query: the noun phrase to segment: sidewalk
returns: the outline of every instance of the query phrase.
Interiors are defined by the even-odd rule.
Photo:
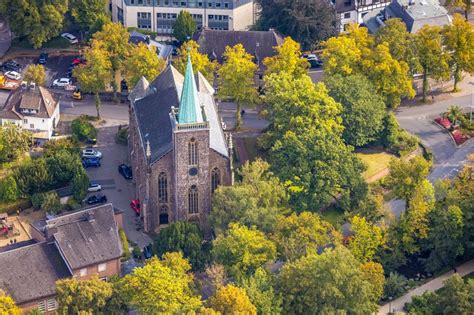
[[[432,280],[421,286],[414,289],[403,296],[391,302],[384,305],[379,308],[378,315],[385,315],[391,312],[403,312],[403,308],[406,302],[411,302],[413,296],[420,295],[427,291],[435,291],[444,286],[443,282],[445,281],[453,275],[453,271],[452,270]],[[464,276],[473,272],[474,272],[474,260],[471,260],[457,267],[457,271],[460,276]],[[391,303],[391,310],[388,309]]]

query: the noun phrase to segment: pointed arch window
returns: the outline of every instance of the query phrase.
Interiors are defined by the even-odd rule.
[[[159,202],[166,203],[164,202],[168,202],[168,198],[167,181],[167,177],[166,173],[162,172],[161,172],[158,177],[158,196]]]
[[[213,193],[218,187],[221,183],[221,176],[220,171],[218,168],[214,168],[211,173],[211,192]]]
[[[198,191],[196,186],[194,185],[190,187],[188,194],[188,203],[189,207],[188,210],[190,214],[195,214],[199,212],[198,205]]]
[[[167,206],[163,206],[160,208],[159,219],[159,223],[160,225],[164,224],[168,224],[169,223],[169,219],[168,208]]]
[[[198,165],[198,145],[196,140],[194,139],[196,138],[192,138],[189,142],[188,144],[189,158],[189,164],[190,166],[194,166]]]

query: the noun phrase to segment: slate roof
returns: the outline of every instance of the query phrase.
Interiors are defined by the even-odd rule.
[[[34,89],[21,87],[10,94],[4,106],[0,112],[0,118],[21,120],[24,117],[32,116],[42,118],[51,118],[53,115],[58,103],[47,89],[43,87],[35,87]],[[25,114],[21,113],[21,109],[35,109],[40,111],[35,114],[31,113]]]
[[[0,275],[0,288],[12,297],[19,304],[55,294],[55,282],[60,279],[72,276],[62,258],[57,248],[54,243],[47,243],[43,242],[10,250],[5,252],[0,253],[0,264],[1,268]]]
[[[54,238],[62,254],[70,268],[74,270],[98,263],[115,259],[122,255],[122,250],[119,239],[117,227],[114,216],[114,210],[111,204],[107,204],[79,211],[52,219],[46,221],[46,229],[53,231]]]
[[[148,95],[142,99],[131,100],[141,139],[141,144],[144,149],[147,139],[150,143],[151,153],[151,163],[157,161],[164,155],[172,150],[172,135],[173,129],[170,116],[171,107],[179,108],[180,99],[184,78],[171,64],[150,84],[148,91]],[[210,129],[210,147],[223,156],[228,157],[228,151],[214,101],[213,94],[214,90],[201,74],[197,74],[198,80],[196,80],[199,100],[204,105],[205,115],[209,121]]]
[[[141,42],[146,44],[149,46],[157,47],[156,48],[158,56],[164,59],[168,59],[172,54],[173,50],[173,46],[164,44],[156,41],[152,39],[148,36],[137,31],[134,31],[130,33],[129,43],[130,42],[136,45],[137,45]]]
[[[281,45],[283,43],[283,39],[279,34],[272,30],[268,31],[233,31],[219,30],[203,29],[193,34],[193,40],[197,42],[200,45],[199,50],[200,52],[208,55],[212,60],[216,58],[219,63],[223,62],[223,56],[226,46],[233,46],[240,43],[243,45],[246,51],[254,56],[254,61],[259,67],[263,67],[263,59],[266,57],[270,57],[275,55],[275,51],[273,47]]]

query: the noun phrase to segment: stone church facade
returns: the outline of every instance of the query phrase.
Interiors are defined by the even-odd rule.
[[[203,231],[209,231],[207,217],[211,209],[212,194],[219,185],[232,185],[231,167],[232,146],[222,129],[213,95],[215,91],[200,72],[194,75],[190,59],[184,77],[170,64],[153,82],[149,83],[143,77],[137,84],[130,94],[129,137],[129,157],[131,162],[136,190],[136,197],[141,201],[141,216],[146,232],[157,232],[171,222],[182,220],[199,223]]]

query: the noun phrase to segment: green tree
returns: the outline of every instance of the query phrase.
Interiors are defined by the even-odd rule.
[[[180,42],[184,42],[190,39],[192,35],[197,29],[196,23],[189,12],[183,9],[178,15],[175,22],[173,26],[173,36]]]
[[[464,248],[462,243],[463,231],[463,220],[461,208],[453,205],[446,208],[438,206],[430,213],[430,229],[427,242],[428,244],[427,249],[430,251],[430,255],[425,263],[429,271],[436,271],[445,266],[454,267],[455,262],[457,257],[463,254]]]
[[[44,66],[39,64],[38,65],[32,64],[27,67],[23,80],[29,82],[33,82],[37,85],[42,86],[44,86],[46,81],[46,76]]]
[[[48,172],[48,168],[45,159],[40,158],[28,161],[18,167],[14,172],[15,181],[16,181],[20,197],[28,197],[36,193],[48,191],[51,187],[52,178]]]
[[[274,47],[275,52],[276,50],[276,55],[272,57],[268,57],[264,58],[263,63],[266,68],[266,74],[285,72],[292,74],[295,77],[299,77],[307,73],[307,69],[309,68],[309,64],[307,60],[301,57],[301,49],[300,44],[296,42],[290,37],[286,37],[281,45]]]
[[[189,260],[194,270],[202,270],[207,261],[206,253],[203,247],[203,235],[198,225],[183,221],[176,221],[160,231],[159,235],[155,239],[154,243],[157,254],[161,257],[164,254],[168,252],[182,252],[185,258]]]
[[[53,140],[55,141],[50,141],[46,142],[43,146],[43,157],[47,158],[48,157],[54,156],[59,152],[66,151],[72,154],[80,155],[79,154],[80,152],[79,147],[77,143],[72,137],[67,137],[69,138],[62,138]]]
[[[138,81],[141,77],[145,77],[149,82],[153,81],[164,68],[165,66],[165,62],[163,59],[159,58],[156,52],[156,48],[153,46],[149,47],[143,43],[139,43],[138,46],[133,47],[129,57],[127,58],[124,71],[127,82],[130,87],[134,87]]]
[[[365,274],[361,269],[361,265],[344,246],[337,246],[332,250],[327,250],[321,255],[314,253],[306,256],[296,261],[284,265],[279,275],[278,287],[283,297],[283,310],[285,314],[307,314],[309,309],[314,314],[324,313],[328,314],[343,313],[368,314],[376,311],[378,307],[371,282],[365,279]]]
[[[273,281],[271,272],[262,268],[258,268],[253,276],[242,280],[242,286],[246,291],[251,301],[255,306],[258,314],[278,315],[282,313],[282,296],[276,293],[273,287]]]
[[[257,69],[257,65],[252,61],[253,56],[246,52],[242,44],[238,44],[233,47],[227,46],[223,55],[225,61],[221,68],[218,70],[220,82],[219,83],[219,94],[220,98],[231,98],[236,104],[236,122],[235,129],[239,130],[242,122],[241,115],[241,107],[243,104],[252,105],[257,101],[258,96],[254,80],[255,73]]]
[[[85,64],[80,65],[73,70],[73,76],[77,78],[77,80],[83,91],[94,93],[97,115],[100,119],[100,110],[101,102],[99,92],[105,90],[112,79],[111,73],[112,65],[105,47],[101,44],[99,42],[93,41],[92,46],[86,50],[84,55],[88,62]]]
[[[404,276],[397,273],[393,273],[391,272],[387,278],[386,277],[384,288],[384,297],[388,298],[391,297],[393,298],[400,295],[405,292],[405,287],[407,283],[407,279]]]
[[[209,217],[209,221],[214,230],[218,233],[227,229],[228,225],[232,222],[238,222],[248,227],[255,226],[260,230],[266,233],[272,232],[276,224],[278,215],[286,213],[286,209],[288,197],[284,185],[269,171],[270,165],[266,162],[259,159],[249,164],[247,161],[242,167],[240,174],[243,179],[232,186],[222,186],[214,192],[212,210]]]
[[[10,202],[15,201],[18,197],[18,190],[16,182],[14,177],[12,176],[7,176],[7,177],[3,179],[0,183],[0,197],[3,202]]]
[[[273,238],[277,246],[280,257],[289,261],[293,261],[302,257],[310,253],[316,253],[318,249],[326,246],[332,243],[339,243],[341,239],[341,235],[337,232],[331,224],[322,220],[319,215],[309,212],[303,212],[298,215],[294,213],[287,217],[281,216],[276,226]]]
[[[90,138],[92,139],[97,137],[97,131],[95,127],[90,123],[86,115],[81,115],[80,117],[76,118],[72,121],[71,127],[73,138],[73,139],[81,141],[88,140],[86,139]]]
[[[183,258],[181,253],[166,253],[161,260],[156,257],[153,257],[147,261],[144,267],[136,267],[132,272],[124,277],[121,281],[121,285],[125,299],[131,307],[137,310],[142,314],[173,313],[183,313],[196,310],[200,308],[202,304],[200,297],[194,293],[192,286],[193,282],[193,277],[190,271],[191,267],[187,260]]]
[[[453,124],[458,125],[460,120],[462,119],[464,115],[463,110],[461,107],[457,106],[449,106],[447,110],[446,115]]]
[[[0,128],[0,161],[1,163],[14,161],[22,154],[28,151],[29,147],[32,143],[32,136],[31,132],[24,130],[20,127],[14,124],[9,124],[7,123]]]
[[[462,16],[454,13],[452,22],[448,25],[444,26],[443,33],[444,39],[444,43],[446,46],[446,50],[450,52],[451,57],[450,64],[452,70],[452,74],[454,78],[454,84],[453,91],[457,91],[457,85],[462,79],[462,72],[474,73],[474,29],[471,23],[464,20]]]
[[[193,69],[196,73],[201,72],[204,77],[210,82],[213,82],[214,76],[214,72],[217,68],[218,65],[217,62],[211,62],[207,55],[198,52],[199,46],[194,40],[189,40],[182,45],[178,51],[178,59],[174,61],[174,65],[178,71],[184,75],[186,67],[188,54],[190,55],[193,65]]]
[[[401,159],[394,159],[391,161],[389,166],[390,170],[390,174],[387,178],[386,185],[393,190],[397,198],[405,200],[408,205],[414,193],[415,189],[425,178],[428,174],[432,163],[426,161],[422,156],[418,156],[408,161]]]
[[[364,275],[364,279],[371,284],[372,288],[373,300],[377,301],[383,296],[384,288],[385,281],[384,270],[381,264],[373,261],[370,261],[365,263],[360,267]]]
[[[383,127],[383,119],[386,114],[384,101],[381,96],[377,94],[370,82],[362,75],[352,75],[344,77],[338,75],[330,76],[325,79],[325,83],[329,90],[329,95],[342,105],[341,117],[344,126],[343,137],[346,143],[355,146],[362,146],[377,139]]]
[[[384,147],[390,151],[403,157],[412,152],[418,147],[418,139],[407,132],[405,130],[401,129],[395,116],[391,111],[385,117],[383,121],[383,125],[384,127],[380,135],[379,141]]]
[[[216,262],[222,264],[230,275],[240,279],[242,276],[251,274],[259,267],[266,263],[271,262],[276,258],[276,251],[275,244],[266,238],[264,234],[255,228],[248,228],[237,223],[232,223],[224,235],[220,235],[214,240],[213,245],[212,253],[215,258]]]
[[[439,297],[437,293],[428,291],[418,296],[413,296],[411,302],[406,304],[406,309],[409,315],[426,315],[437,314],[438,310],[438,305]]]
[[[417,57],[423,73],[423,102],[426,102],[426,99],[428,87],[428,77],[432,78],[436,80],[444,79],[445,80],[449,79],[450,74],[449,61],[449,54],[443,50],[443,45],[442,28],[438,26],[425,25],[415,34],[416,51]]]
[[[62,187],[70,183],[75,174],[77,169],[82,168],[81,162],[79,154],[70,152],[65,150],[61,150],[49,155],[45,158],[47,163],[48,171],[52,179],[51,187]]]
[[[44,194],[44,196],[42,204],[42,209],[47,212],[50,213],[57,213],[60,209],[61,206],[58,194],[55,192],[48,192]]]
[[[14,301],[11,297],[12,296],[6,295],[1,289],[0,292],[0,312],[1,314],[14,315],[20,315],[21,311],[19,307],[17,307]]]
[[[209,306],[216,311],[220,312],[222,314],[247,314],[256,315],[257,313],[256,307],[251,302],[245,290],[246,289],[239,288],[229,283],[228,285],[220,288],[216,291],[215,295],[210,297],[208,301]]]
[[[72,182],[71,182],[73,194],[74,194],[74,199],[79,202],[80,202],[86,197],[90,183],[88,176],[85,170],[81,167],[80,166],[75,172],[72,178]]]
[[[357,258],[360,262],[365,263],[372,260],[378,248],[383,245],[384,241],[382,232],[381,228],[374,224],[368,223],[364,217],[360,217],[356,215],[349,220],[351,225],[351,229],[354,233],[349,243],[348,247],[351,251],[355,258]]]
[[[474,281],[471,279],[466,283],[463,279],[459,274],[455,274],[444,282],[443,294],[439,294],[439,306],[442,311],[443,309],[443,314],[472,314],[474,311]]]
[[[320,42],[338,33],[338,25],[332,4],[320,0],[300,1],[295,2],[290,0],[277,1],[269,0],[258,0],[257,2],[261,8],[261,12],[258,24],[260,30],[267,30],[270,28],[274,28],[286,36],[290,36],[295,40],[303,45],[306,50],[314,48]]]
[[[56,283],[56,289],[57,295],[56,299],[59,305],[58,309],[58,313],[62,315],[71,314],[103,314],[106,310],[105,306],[107,302],[111,297],[113,293],[112,285],[108,282],[102,281],[96,277],[89,280],[65,279],[58,280]]]
[[[120,23],[113,23],[109,22],[103,26],[102,30],[93,34],[93,39],[92,48],[96,45],[101,46],[106,53],[105,56],[108,61],[107,63],[102,60],[103,56],[97,60],[91,60],[86,56],[87,64],[94,63],[99,63],[102,65],[97,67],[110,69],[111,75],[110,79],[114,94],[115,100],[118,89],[117,80],[124,68],[125,63],[131,51],[131,45],[129,42],[130,35],[126,28]]]
[[[105,0],[70,0],[70,12],[76,23],[80,25],[84,29],[90,29],[94,26],[96,22],[104,17],[107,17],[107,14],[105,10],[107,4]]]

